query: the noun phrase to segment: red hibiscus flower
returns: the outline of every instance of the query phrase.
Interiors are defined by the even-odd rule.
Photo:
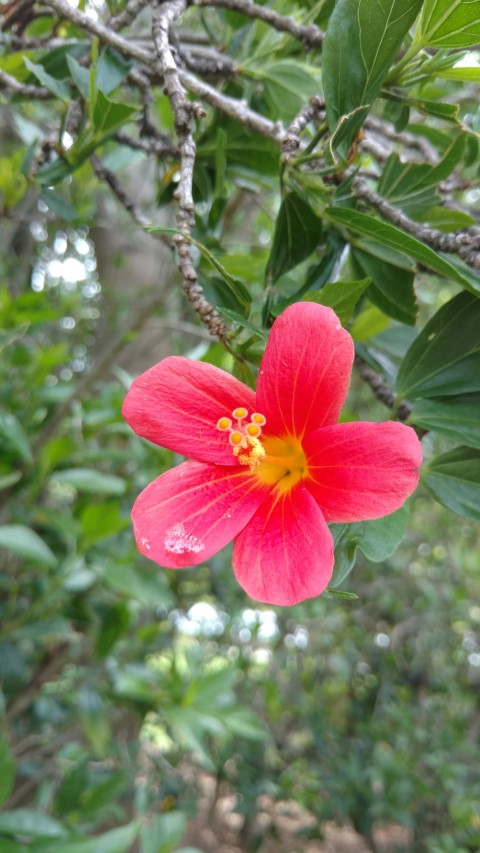
[[[182,568],[204,562],[233,539],[233,569],[238,582],[255,601],[289,606],[323,592],[333,573],[333,540],[326,522],[352,522],[379,518],[398,509],[417,486],[422,446],[412,428],[398,423],[337,422],[348,388],[354,352],[352,339],[331,309],[312,303],[298,303],[286,309],[274,323],[260,368],[256,392],[217,367],[179,357],[168,357],[135,379],[124,401],[123,415],[136,433],[154,443],[191,458],[153,481],[139,496],[131,512],[139,552],[167,568]]]

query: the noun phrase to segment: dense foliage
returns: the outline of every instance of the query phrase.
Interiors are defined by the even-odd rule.
[[[480,670],[479,597],[480,442],[479,9],[478,0],[308,0],[259,5],[245,0],[88,1],[15,0],[0,6],[0,282],[0,848],[3,853],[104,853],[215,850],[305,849],[306,835],[319,840],[327,822],[350,823],[372,851],[382,849],[378,829],[392,824],[404,827],[402,850],[456,853],[480,849],[480,778],[476,756]],[[335,576],[329,593],[291,609],[264,608],[251,603],[234,583],[228,551],[193,571],[160,570],[136,552],[129,517],[134,498],[154,476],[180,460],[136,437],[120,417],[121,404],[132,376],[171,352],[219,365],[252,386],[272,321],[286,306],[303,299],[333,307],[356,342],[356,369],[344,419],[396,419],[414,426],[424,446],[421,486],[407,507],[377,522],[332,526],[336,544]],[[312,817],[297,840],[283,841],[274,803],[294,802]],[[235,838],[219,823],[226,791],[240,817]],[[216,840],[200,828],[216,828]]]

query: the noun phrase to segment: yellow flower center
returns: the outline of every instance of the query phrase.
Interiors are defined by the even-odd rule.
[[[231,412],[231,417],[225,416],[218,420],[216,426],[219,431],[228,433],[232,451],[240,464],[248,466],[256,475],[260,483],[274,487],[282,494],[288,491],[308,475],[307,462],[300,441],[292,436],[282,438],[262,436],[262,428],[267,421],[261,413],[255,412],[249,416],[247,409],[239,407]]]
[[[257,476],[261,483],[271,485],[276,487],[277,492],[286,493],[308,475],[307,462],[300,441],[294,437],[289,436],[284,438],[268,437],[263,438],[263,447],[265,451],[265,457],[256,471]]]

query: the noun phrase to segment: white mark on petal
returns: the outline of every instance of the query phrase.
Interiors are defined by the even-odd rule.
[[[205,546],[201,540],[192,534],[188,533],[182,523],[177,523],[165,533],[165,550],[177,554],[182,554],[189,552],[196,554],[204,550]]]
[[[151,546],[148,539],[144,537],[143,536],[140,540],[140,545],[148,551],[151,550]]]

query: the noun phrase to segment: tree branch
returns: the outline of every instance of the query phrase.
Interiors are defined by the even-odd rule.
[[[281,141],[282,156],[282,160],[285,164],[297,153],[300,146],[300,136],[304,129],[315,116],[320,114],[325,108],[325,100],[319,96],[314,96],[305,105],[289,125]]]
[[[322,47],[324,37],[323,32],[315,25],[303,26],[298,24],[290,17],[284,17],[266,5],[262,6],[248,0],[193,0],[193,5],[201,7],[213,7],[222,8],[234,11],[253,19],[260,19],[278,31],[288,33],[294,38],[304,43],[307,48]]]
[[[480,237],[477,233],[472,234],[466,230],[462,230],[455,233],[445,233],[413,221],[371,189],[363,178],[356,178],[353,183],[353,191],[356,197],[365,201],[377,210],[384,218],[403,230],[432,247],[436,251],[442,251],[447,253],[458,254],[464,262],[474,269],[480,269]]]
[[[44,87],[42,87],[20,83],[17,79],[1,69],[0,70],[0,87],[7,88],[14,94],[23,96],[34,99],[50,99],[55,97],[49,90]]]
[[[213,335],[227,344],[228,330],[218,313],[205,298],[193,261],[190,242],[182,234],[190,235],[195,219],[195,208],[193,198],[193,172],[195,161],[196,148],[193,134],[196,118],[201,118],[206,114],[199,104],[187,101],[181,83],[180,77],[170,44],[170,28],[186,8],[186,0],[171,0],[155,6],[153,13],[152,30],[159,65],[164,80],[165,90],[172,109],[181,158],[180,178],[176,194],[179,204],[176,221],[180,234],[174,238],[177,247],[179,268],[183,278],[183,286],[188,299],[206,327]]]
[[[393,391],[382,378],[382,377],[373,370],[367,364],[360,356],[356,355],[354,363],[363,381],[369,385],[377,399],[390,409],[394,409],[396,405],[396,397]],[[407,421],[411,411],[410,406],[405,403],[401,403],[396,412],[397,419],[403,422]]]

